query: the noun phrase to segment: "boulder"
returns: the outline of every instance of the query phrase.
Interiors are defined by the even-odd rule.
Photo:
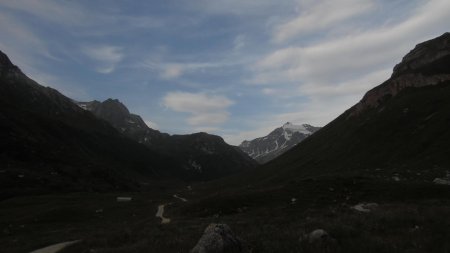
[[[227,252],[234,253],[249,252],[245,246],[245,243],[239,238],[235,235],[227,224],[219,224],[211,223],[205,230],[202,236],[199,240],[195,246],[190,252],[193,253],[218,253]]]
[[[325,230],[321,229],[316,229],[314,230],[308,234],[304,234],[300,236],[299,241],[302,242],[307,242],[310,244],[319,244],[326,243],[324,244],[334,243],[337,241],[329,235]]]

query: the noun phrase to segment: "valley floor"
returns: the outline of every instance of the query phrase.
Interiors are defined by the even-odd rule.
[[[76,252],[118,253],[133,252],[188,252],[194,246],[209,223],[227,223],[234,232],[248,243],[254,252],[450,252],[450,187],[421,182],[410,182],[380,181],[364,178],[322,178],[292,182],[288,185],[263,189],[250,186],[213,192],[208,186],[194,185],[190,191],[186,187],[153,193],[110,193],[106,194],[88,193],[19,197],[0,201],[1,251],[11,253],[28,252],[57,243],[78,240],[82,241],[60,251],[65,253]],[[312,244],[306,240],[298,241],[306,234],[316,229],[325,229],[333,240],[326,243]],[[165,207],[164,217],[170,219],[170,223],[162,224],[160,218],[155,217],[159,204],[172,203]],[[351,207],[364,202],[376,204],[365,213]],[[117,202],[117,196],[129,196],[133,199],[128,202]],[[175,193],[177,197],[190,200],[186,202],[173,197]]]

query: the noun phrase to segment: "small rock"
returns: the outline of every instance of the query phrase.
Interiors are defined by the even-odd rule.
[[[295,204],[297,200],[296,198],[291,198],[291,204]]]
[[[245,243],[233,233],[229,226],[225,224],[217,224],[211,223],[205,230],[202,236],[197,243],[190,253],[218,253],[227,252],[234,253],[249,252],[248,248],[244,245]]]

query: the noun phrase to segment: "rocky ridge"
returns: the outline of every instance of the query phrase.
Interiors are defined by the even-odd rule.
[[[277,157],[292,148],[296,145],[315,132],[320,129],[320,127],[316,127],[306,124],[301,125],[297,125],[287,122],[281,127],[277,128],[270,133],[266,136],[257,138],[253,140],[249,141],[243,141],[239,146],[240,149],[256,160],[260,163],[265,163]]]
[[[138,142],[145,145],[154,151],[169,157],[180,164],[182,169],[175,173],[180,177],[189,180],[207,180],[231,174],[250,168],[255,167],[257,163],[236,147],[227,144],[221,137],[201,132],[192,134],[182,135],[171,135],[149,128],[139,115],[130,113],[127,107],[117,99],[108,99],[102,102],[97,101],[87,102],[76,102],[80,107],[91,112],[98,117],[108,122],[121,133]]]

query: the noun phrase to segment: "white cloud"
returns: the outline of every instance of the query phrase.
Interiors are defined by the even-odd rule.
[[[437,0],[429,2],[401,23],[387,27],[382,26],[363,32],[356,32],[342,35],[334,38],[321,41],[305,46],[294,46],[277,49],[261,59],[254,67],[255,75],[252,82],[260,84],[269,83],[292,82],[321,83],[329,83],[338,81],[349,80],[354,77],[380,68],[391,67],[417,43],[441,34],[448,29],[447,25],[450,21],[450,16],[446,14],[450,11],[450,2],[443,0]]]
[[[222,136],[227,143],[233,145],[237,145],[241,144],[242,141],[246,140],[250,140],[267,135],[277,127],[279,127],[279,123],[271,125],[267,126],[267,125],[263,127],[257,126],[252,130],[248,131],[242,131],[231,133],[226,133],[222,135]]]
[[[81,49],[84,54],[88,57],[95,62],[97,72],[105,74],[109,74],[115,70],[116,66],[124,57],[121,47],[112,46],[108,45],[98,45],[92,46],[86,46]]]
[[[187,119],[188,124],[196,126],[201,125],[218,125],[223,123],[227,121],[230,115],[228,112],[224,111],[215,111],[217,112],[205,113],[195,113],[190,117]]]
[[[222,14],[245,15],[245,16],[252,15],[252,16],[257,15],[265,16],[273,12],[279,12],[287,10],[294,4],[299,0],[285,0],[281,1],[265,0],[213,0],[215,1],[207,0],[198,0],[196,1],[189,1],[190,7],[205,13],[214,14]]]
[[[274,41],[278,42],[282,42],[295,36],[303,35],[312,32],[318,32],[331,26],[335,26],[340,22],[347,20],[357,15],[361,15],[372,9],[374,6],[374,0],[342,0],[338,1],[334,0],[320,0],[315,2],[312,4],[305,4],[299,8],[302,10],[299,16],[291,20],[276,27],[274,34]]]
[[[32,14],[40,19],[51,21],[59,24],[72,25],[79,25],[91,20],[93,16],[87,15],[86,10],[82,8],[72,1],[64,1],[42,0],[43,1],[35,0],[5,0],[0,3],[3,7]]]
[[[171,80],[169,79],[174,79],[179,77],[181,76],[183,72],[183,68],[182,65],[178,64],[169,64],[163,68],[161,75],[161,78]]]
[[[234,39],[233,44],[233,50],[236,51],[237,51],[243,48],[246,44],[246,36],[244,35],[239,35]]]
[[[163,105],[172,110],[179,112],[189,113],[190,115],[186,122],[190,125],[200,127],[209,127],[222,124],[227,121],[230,115],[227,109],[230,106],[235,102],[224,96],[210,95],[203,93],[195,93],[181,92],[169,92],[163,99]]]

